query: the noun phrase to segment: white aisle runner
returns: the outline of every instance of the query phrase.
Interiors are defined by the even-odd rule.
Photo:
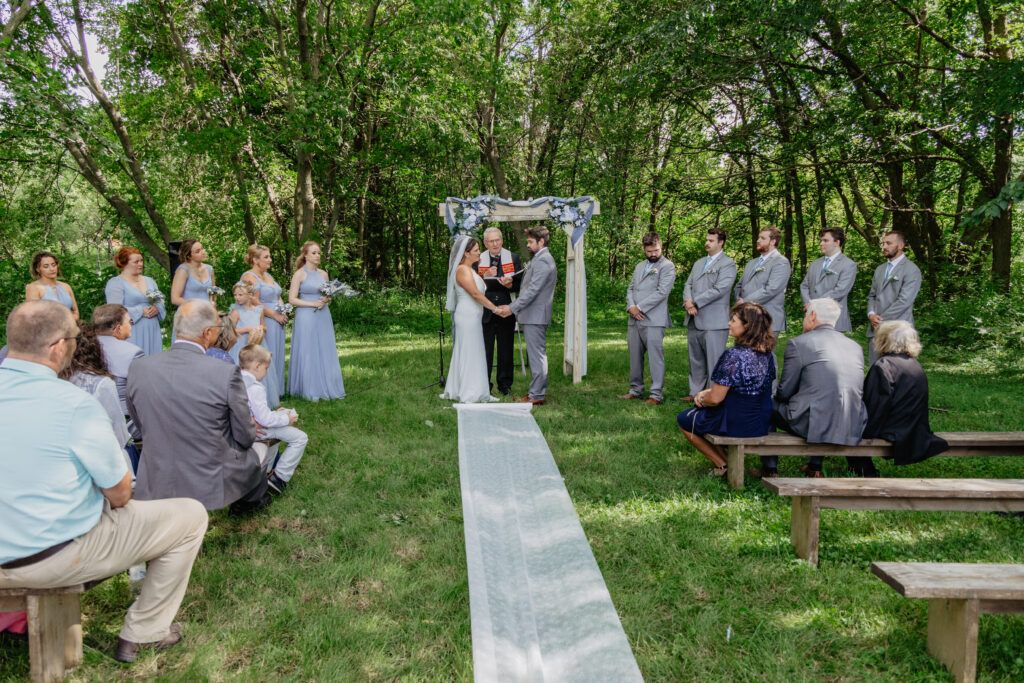
[[[528,405],[457,404],[459,460],[470,598],[475,681],[620,682],[643,681],[601,574],[550,451]]]

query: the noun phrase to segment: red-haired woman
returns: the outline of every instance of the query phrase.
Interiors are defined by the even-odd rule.
[[[128,310],[132,323],[131,334],[127,340],[139,346],[147,355],[158,353],[162,350],[162,341],[160,323],[167,316],[163,297],[153,279],[142,274],[144,266],[142,253],[136,248],[125,245],[114,256],[115,266],[121,271],[120,275],[110,278],[105,285],[106,304],[121,304]]]
[[[328,305],[329,300],[320,293],[320,287],[329,280],[326,271],[320,268],[321,252],[319,244],[311,241],[303,244],[300,256],[295,260],[296,271],[292,278],[289,291],[289,302],[295,307],[290,362],[288,373],[288,393],[311,400],[343,398],[345,393],[333,323]]]
[[[59,274],[59,261],[55,255],[46,251],[41,251],[34,254],[30,268],[31,275],[37,279],[26,285],[25,296],[26,301],[42,299],[55,301],[67,307],[72,313],[75,320],[79,320],[79,312],[72,288],[66,283],[56,279]]]

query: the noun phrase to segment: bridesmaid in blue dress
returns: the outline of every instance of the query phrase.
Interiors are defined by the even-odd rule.
[[[284,387],[285,369],[285,326],[289,317],[274,310],[276,304],[283,303],[281,297],[282,289],[269,272],[272,262],[270,250],[261,244],[250,245],[244,261],[251,266],[251,270],[242,275],[241,281],[252,283],[264,309],[265,334],[262,345],[272,353],[271,364],[266,375],[261,383],[266,389],[268,406],[273,409],[278,408]]]
[[[296,261],[296,271],[292,278],[289,293],[289,301],[295,308],[288,381],[288,393],[312,400],[342,398],[345,394],[333,325],[327,299],[320,294],[319,288],[327,279],[327,272],[319,268],[321,260],[320,246],[314,242],[306,242],[302,247],[301,254]]]
[[[264,330],[264,307],[256,302],[254,288],[250,282],[239,282],[232,288],[236,303],[230,307],[230,317],[235,326],[238,341],[230,348],[230,354],[237,366],[239,363],[239,353],[242,347],[249,343],[257,344],[263,342]]]
[[[216,304],[215,297],[209,293],[208,288],[215,285],[214,271],[212,267],[205,264],[208,256],[203,246],[198,240],[190,238],[182,241],[179,251],[179,258],[181,263],[175,271],[172,282],[171,291],[171,303],[176,307],[180,307],[188,300],[205,300]],[[172,331],[172,344],[176,338]]]
[[[59,262],[55,255],[49,252],[42,251],[36,253],[33,257],[30,268],[30,273],[38,279],[26,285],[25,296],[25,301],[38,300],[51,300],[66,306],[72,313],[75,320],[79,320],[79,312],[74,294],[71,287],[66,283],[56,279],[59,273]]]
[[[145,292],[159,289],[155,281],[151,278],[142,275],[144,265],[142,253],[134,247],[125,246],[118,251],[114,258],[115,266],[122,271],[120,275],[109,279],[105,287],[106,304],[122,304],[128,311],[132,321],[131,334],[127,340],[141,348],[146,355],[158,353],[163,350],[162,335],[160,323],[166,318],[166,308],[163,301],[151,302]]]

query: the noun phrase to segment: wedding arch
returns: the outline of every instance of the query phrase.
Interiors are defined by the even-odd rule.
[[[439,215],[443,217],[452,236],[459,234],[475,235],[487,227],[487,223],[545,221],[553,220],[567,236],[565,317],[563,373],[572,376],[574,384],[581,381],[587,370],[587,327],[586,280],[584,258],[584,236],[592,217],[600,213],[599,201],[589,196],[573,198],[550,197],[522,200],[509,200],[487,194],[471,199],[449,197],[439,205]]]

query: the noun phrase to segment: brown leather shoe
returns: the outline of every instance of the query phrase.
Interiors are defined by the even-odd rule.
[[[645,404],[654,405],[659,405],[664,401],[651,397],[645,401]]]
[[[748,468],[748,474],[752,477],[757,479],[774,478],[780,477],[777,471],[766,471],[760,468],[752,468]]]
[[[692,395],[686,395],[688,396],[681,397],[680,400],[684,402],[694,403],[695,397]]]
[[[115,660],[125,663],[131,663],[136,661],[140,649],[145,648],[161,651],[169,649],[177,644],[182,639],[181,626],[180,622],[173,622],[170,627],[168,634],[162,640],[146,643],[136,643],[119,637],[114,656]]]
[[[527,395],[523,397],[516,399],[515,402],[520,403],[528,403],[534,405],[543,405],[545,402],[544,398],[539,400],[531,398]]]
[[[631,392],[621,395],[616,395],[616,398],[621,399],[641,399],[642,397]]]

